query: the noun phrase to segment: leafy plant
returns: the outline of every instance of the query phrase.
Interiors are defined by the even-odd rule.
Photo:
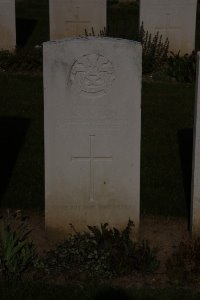
[[[175,55],[172,51],[171,53],[171,57],[170,55],[167,62],[167,74],[172,77],[176,79],[176,81],[181,82],[193,82],[195,81],[196,69],[196,53],[193,51],[190,55],[186,54],[182,56],[180,56],[180,51],[176,54]]]
[[[183,283],[185,282],[190,283],[200,283],[200,239],[194,239],[196,240],[185,241],[181,242],[178,247],[177,249],[166,262],[166,268],[168,277],[172,282]]]
[[[139,33],[139,41],[141,42],[142,46],[142,64],[143,74],[147,74],[152,73],[161,69],[166,64],[168,56],[169,45],[169,41],[167,38],[163,43],[162,36],[158,31],[154,37],[147,31],[145,31],[143,23],[142,24]]]
[[[137,242],[133,242],[130,237],[134,224],[130,219],[125,229],[121,231],[115,228],[109,228],[108,223],[103,224],[99,227],[95,226],[88,226],[89,232],[80,233],[76,231],[72,224],[71,226],[75,234],[70,236],[65,242],[60,245],[54,250],[48,251],[44,260],[44,268],[46,272],[50,274],[61,273],[67,278],[76,277],[79,275],[88,278],[92,278],[99,277],[103,278],[131,274],[139,272],[152,272],[158,268],[159,263],[156,257],[155,250],[150,248],[147,241]]]
[[[156,251],[155,249],[151,249],[147,240],[142,240],[141,242],[135,245],[135,258],[134,265],[136,270],[143,273],[152,272],[158,269],[160,262],[157,260],[156,255]]]
[[[0,247],[0,255],[2,270],[3,274],[9,277],[20,277],[22,273],[28,269],[31,266],[36,255],[35,253],[35,249],[32,243],[28,241],[28,236],[30,232],[27,227],[27,225],[25,222],[25,218],[23,218],[20,211],[18,211],[12,216],[9,215],[6,221],[2,218],[0,225],[0,238],[1,242]]]

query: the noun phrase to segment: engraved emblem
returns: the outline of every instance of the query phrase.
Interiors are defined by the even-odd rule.
[[[115,79],[114,73],[114,69],[112,63],[106,58],[102,55],[98,54],[89,54],[83,56],[76,60],[72,67],[70,78],[72,84],[76,89],[78,88],[80,94],[88,98],[94,98],[101,97],[106,94]]]

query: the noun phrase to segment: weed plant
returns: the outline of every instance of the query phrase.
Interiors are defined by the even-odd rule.
[[[71,225],[74,230],[75,234],[70,236],[65,242],[61,244],[54,250],[48,251],[43,262],[45,272],[51,275],[59,274],[63,274],[66,279],[88,278],[109,278],[122,275],[126,275],[136,273],[145,273],[154,271],[158,268],[159,263],[156,257],[155,249],[151,249],[147,241],[137,242],[133,242],[130,237],[131,231],[133,226],[133,222],[129,220],[128,224],[124,230],[120,231],[115,228],[111,229],[109,228],[108,223],[101,224],[100,228],[93,226],[88,226],[88,232],[81,233],[76,232],[75,228]]]
[[[20,279],[22,274],[31,266],[33,266],[33,261],[36,256],[34,247],[32,243],[28,239],[29,231],[24,217],[22,217],[21,212],[17,211],[12,215],[8,214],[7,218],[1,219],[0,228],[0,272],[3,277],[9,279]]]
[[[176,250],[167,261],[166,264],[167,275],[171,282],[174,282],[178,284],[191,283],[199,284],[200,282],[200,239],[194,239],[196,240],[185,241],[181,242]]]
[[[142,66],[143,74],[150,74],[154,72],[159,70],[165,66],[167,62],[169,45],[169,41],[167,38],[164,42],[161,36],[158,31],[154,37],[147,31],[145,31],[143,23],[142,24],[139,33],[139,41],[141,42],[142,46]]]
[[[161,34],[160,36],[158,31],[154,37],[149,32],[144,29],[143,23],[141,24],[139,35],[139,40],[142,45],[142,64],[143,74],[154,74],[154,78],[159,77],[166,78],[168,81],[170,77],[178,82],[191,83],[195,81],[196,69],[196,52],[194,51],[190,54],[180,55],[180,51],[176,54],[171,51],[169,53],[169,41],[167,38],[163,43]]]

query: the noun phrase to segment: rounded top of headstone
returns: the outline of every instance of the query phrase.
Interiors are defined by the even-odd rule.
[[[56,40],[54,40],[48,41],[43,43],[43,45],[63,44],[74,42],[74,43],[78,42],[76,43],[82,42],[80,43],[86,42],[84,43],[91,42],[109,42],[113,43],[118,42],[122,44],[130,44],[141,45],[141,43],[140,42],[126,39],[118,38],[106,37],[90,36],[86,37],[88,36],[84,37],[73,37]]]

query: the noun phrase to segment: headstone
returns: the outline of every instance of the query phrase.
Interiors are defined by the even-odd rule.
[[[150,33],[154,36],[158,31],[162,36],[164,42],[167,37],[170,43],[170,50],[176,53],[180,50],[180,54],[191,53],[195,48],[195,36],[196,20],[197,0],[140,0],[140,26],[143,21],[144,29]]]
[[[100,31],[104,30],[106,26],[106,0],[49,0],[50,20],[50,39],[60,39],[68,37],[74,37],[85,36],[85,29],[88,34],[92,34],[93,30],[95,35],[99,35]]]
[[[13,51],[16,45],[16,36],[15,7],[15,0],[0,0],[0,50],[6,50]]]
[[[139,225],[140,187],[140,165],[141,107],[141,45],[136,42],[119,39],[90,37],[48,42],[44,44],[44,102],[45,124],[45,191],[46,213],[46,226],[48,233],[55,237],[62,237],[64,233],[70,233],[69,223],[73,224],[78,231],[86,230],[88,225],[97,225],[107,222],[112,226],[123,229],[127,224],[129,219],[134,220],[136,231]]]
[[[200,238],[200,52],[198,52],[197,59],[197,70],[196,75],[197,73],[196,82],[196,98],[194,123],[193,138],[193,161],[192,182],[192,188],[191,215],[191,226],[192,232],[194,236],[199,236]]]

